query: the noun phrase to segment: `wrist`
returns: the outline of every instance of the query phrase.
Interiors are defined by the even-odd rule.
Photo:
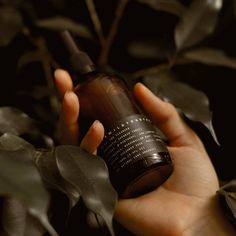
[[[215,235],[220,236],[234,236],[235,234],[235,230],[228,220],[226,218],[223,211],[220,206],[219,201],[217,196],[214,197],[214,198],[205,210],[206,212],[200,217],[199,217],[197,221],[187,229],[185,231],[183,235],[184,236],[211,236]]]

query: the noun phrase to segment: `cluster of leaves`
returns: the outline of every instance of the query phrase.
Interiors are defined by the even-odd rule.
[[[66,15],[63,9],[70,4],[63,0],[47,0],[54,12],[50,17],[39,16],[41,12],[37,12],[37,1],[21,0],[0,0],[0,48],[7,48],[14,43],[19,35],[23,35],[29,44],[33,45],[33,49],[24,51],[17,59],[16,74],[28,69],[33,63],[40,63],[42,72],[46,80],[46,86],[36,84],[31,91],[21,91],[21,94],[29,94],[37,100],[41,100],[46,97],[50,107],[42,110],[35,106],[39,120],[55,125],[60,107],[60,103],[56,95],[51,70],[62,65],[49,49],[46,35],[66,29],[70,30],[82,42],[91,42],[99,55],[93,55],[94,58],[98,58],[97,63],[105,70],[117,70],[113,65],[109,57],[116,35],[119,41],[119,25],[125,12],[130,13],[127,6],[139,5],[145,9],[148,7],[158,15],[163,13],[175,21],[174,30],[170,32],[171,40],[163,42],[164,38],[142,40],[137,38],[132,42],[127,43],[127,51],[131,57],[144,60],[150,60],[157,65],[146,68],[141,67],[136,71],[126,73],[128,82],[132,84],[140,79],[159,96],[175,105],[183,115],[191,120],[200,122],[208,128],[216,142],[218,142],[212,125],[212,114],[206,94],[181,81],[174,72],[175,66],[186,66],[199,63],[209,66],[220,66],[236,70],[236,58],[228,56],[225,52],[213,47],[206,46],[210,43],[221,22],[223,8],[234,9],[231,14],[236,16],[236,0],[231,0],[226,3],[221,0],[194,0],[189,4],[184,5],[176,0],[122,0],[118,1],[113,20],[108,30],[103,29],[104,23],[98,13],[99,3],[94,4],[93,0],[83,0],[89,12],[79,12],[91,20],[82,22]],[[1,107],[0,112],[0,161],[1,175],[0,179],[1,195],[8,197],[4,199],[2,228],[10,235],[43,235],[42,225],[52,236],[57,234],[48,221],[49,194],[47,190],[53,188],[65,194],[70,201],[68,212],[76,205],[81,197],[89,210],[100,216],[112,235],[114,234],[112,226],[112,218],[117,196],[110,184],[105,163],[100,158],[92,156],[75,146],[57,146],[57,138],[54,133],[50,137],[42,132],[37,123],[22,112],[12,107]],[[10,219],[14,217],[11,206],[19,210],[22,217],[17,227],[12,227]],[[46,149],[36,149],[32,144],[39,146],[46,147]],[[38,218],[37,223],[33,220],[32,216]]]
[[[0,194],[6,196],[5,201],[2,218],[3,219],[2,226],[5,232],[9,235],[31,235],[34,230],[37,235],[43,235],[42,225],[51,235],[57,236],[57,233],[49,223],[47,213],[50,201],[49,194],[45,186],[49,189],[53,188],[63,193],[68,197],[70,204],[68,212],[77,204],[80,198],[90,210],[101,217],[107,226],[113,236],[112,219],[117,197],[116,193],[109,181],[108,172],[105,163],[101,158],[89,154],[76,146],[58,146],[54,148],[41,150],[37,149],[19,136],[27,133],[30,135],[42,135],[32,120],[25,114],[18,110],[7,107],[3,107],[0,111],[0,132],[4,133],[0,138],[0,160],[1,164],[0,169],[0,185],[1,187]],[[31,216],[36,217],[42,226],[30,218]],[[28,224],[31,220],[34,224]]]

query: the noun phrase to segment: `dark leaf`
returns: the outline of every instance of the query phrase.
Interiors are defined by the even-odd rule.
[[[62,176],[68,181],[75,186],[83,200],[88,209],[101,216],[106,224],[111,234],[114,235],[112,224],[112,220],[117,199],[117,194],[110,183],[107,168],[104,161],[99,157],[90,154],[84,151],[80,148],[75,146],[58,146],[55,151],[57,163]]]
[[[65,194],[66,194],[70,202],[70,206],[71,208],[75,206],[75,205],[78,201],[80,196],[78,192],[75,187],[65,180],[61,175],[58,169],[54,153],[53,151],[38,151],[35,159],[35,163],[39,171],[42,178],[48,186],[55,189],[60,191]]]
[[[195,45],[201,41],[207,36],[211,34],[215,29],[216,25],[218,21],[218,16],[223,4],[223,0],[194,0],[191,4],[189,8],[184,14],[177,25],[175,31],[175,38],[176,46],[178,51]]]
[[[221,201],[223,201],[223,207],[226,208],[224,212],[228,215],[229,218],[236,227],[236,180],[234,180],[236,179],[232,180],[228,183],[221,187],[219,191],[217,192],[220,196]]]
[[[147,86],[157,95],[162,98],[162,99],[171,103],[181,111],[187,117],[191,120],[200,122],[208,128],[217,144],[219,144],[212,125],[212,113],[209,107],[209,101],[205,93],[195,89],[184,83],[174,80],[172,75],[168,73],[164,73],[157,76],[153,76],[145,77],[144,81]]]
[[[12,197],[19,200],[27,209],[30,214],[38,219],[42,225],[46,228],[51,235],[57,235],[57,234],[50,224],[47,217],[47,211],[49,204],[49,196],[43,185],[39,174],[31,159],[32,154],[31,150],[25,149],[20,149],[16,151],[8,151],[0,149],[0,194],[3,195]]]
[[[72,21],[71,19],[59,16],[57,17],[56,17],[45,19],[40,20],[35,24],[39,27],[46,29],[55,31],[59,31],[66,30],[66,29],[70,31],[76,35],[80,36],[85,38],[92,39],[92,36],[90,32],[86,26],[80,23]]]
[[[36,50],[38,51],[33,51],[27,52],[21,55],[18,61],[17,66],[17,70],[19,71],[25,66],[31,63],[36,62],[42,62],[47,55],[44,55],[46,54],[41,51],[43,50]]]
[[[45,234],[45,230],[42,226],[35,218],[28,214],[26,207],[24,207],[20,201],[16,199],[10,198],[5,198],[4,200],[2,214],[2,226],[4,230],[8,235],[9,236],[42,236]]]
[[[138,2],[146,4],[155,10],[160,11],[164,11],[170,13],[174,15],[180,16],[184,13],[186,9],[185,6],[180,3],[176,0],[137,0]]]
[[[39,125],[35,120],[31,119],[28,115],[17,109],[12,107],[1,107],[0,110],[0,134],[9,133],[10,133],[17,136],[23,135],[27,135],[27,139],[28,137],[32,143],[41,143],[39,144],[44,146],[42,147],[47,147],[49,148],[54,146],[54,143],[52,139],[48,136],[43,134],[40,129]]]
[[[210,48],[199,48],[195,49],[189,50],[183,53],[184,58],[197,62],[198,62],[209,65],[218,66],[223,66],[228,67],[234,69],[236,69],[236,58],[232,58],[228,56],[222,51],[216,49]]]
[[[34,149],[33,145],[32,145],[23,139],[10,133],[4,133],[0,138],[0,148],[5,150],[14,151],[24,148],[29,149],[35,150]]]
[[[18,32],[22,29],[23,25],[23,23],[22,18],[20,14],[16,9],[9,7],[5,6],[7,7],[0,7],[0,47],[2,47],[6,46],[14,39]]]
[[[34,121],[27,115],[21,111],[15,108],[11,107],[1,107],[0,110],[0,134],[9,133],[11,133],[15,135],[20,135],[27,132],[32,131],[33,128],[34,130],[36,126]]]
[[[128,50],[131,56],[132,55],[134,57],[144,59],[164,59],[168,58],[172,55],[174,54],[174,50],[169,44],[168,46],[166,42],[163,42],[159,40],[152,41],[150,40],[145,40],[141,41],[131,42],[128,46]]]

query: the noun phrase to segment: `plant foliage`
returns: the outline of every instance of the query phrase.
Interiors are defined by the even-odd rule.
[[[0,68],[2,84],[0,88],[0,201],[1,205],[0,232],[9,236],[48,235],[72,235],[74,227],[79,234],[82,227],[85,235],[103,235],[107,233],[114,235],[125,235],[113,227],[113,217],[118,196],[110,183],[106,164],[101,158],[85,152],[77,146],[60,145],[57,126],[61,102],[54,85],[53,71],[60,67],[65,68],[75,77],[67,56],[58,35],[61,30],[68,29],[73,33],[80,47],[87,51],[90,55],[103,70],[120,73],[131,86],[139,81],[143,82],[157,95],[176,106],[178,110],[210,144],[209,150],[213,147],[221,152],[231,147],[226,129],[231,130],[235,122],[225,103],[233,107],[234,88],[229,81],[236,78],[235,22],[236,16],[236,0],[193,0],[189,1],[167,0],[138,0],[100,1],[86,0],[80,1],[50,0],[46,1],[26,0],[0,0]],[[227,177],[232,163],[231,155],[225,155],[221,162],[216,159],[212,160],[215,165],[219,165],[218,171]],[[97,220],[96,227],[90,225],[86,217],[89,211]],[[55,210],[52,206],[55,200],[54,194],[64,197]],[[213,143],[209,139],[221,144],[221,149]],[[59,217],[62,213],[62,209],[66,209],[65,217]],[[214,128],[218,121],[221,125]],[[219,105],[224,112],[218,110]],[[86,215],[82,221],[81,215]],[[226,168],[223,172],[220,168]],[[228,201],[232,200],[227,196]]]

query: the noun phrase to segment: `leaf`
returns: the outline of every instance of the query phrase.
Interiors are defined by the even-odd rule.
[[[174,80],[172,75],[168,73],[165,73],[158,76],[148,76],[143,79],[145,83],[153,92],[164,100],[171,103],[183,112],[185,116],[191,120],[195,121],[200,122],[207,127],[215,141],[219,146],[219,143],[215,134],[214,129],[212,125],[212,113],[209,107],[209,101],[205,93],[195,89],[184,83]]]
[[[0,110],[0,132],[1,134],[6,133],[11,133],[15,135],[20,135],[27,132],[32,131],[35,127],[35,121],[33,120],[27,115],[21,111],[13,107],[1,107]]]
[[[99,157],[90,154],[84,151],[80,148],[75,146],[58,146],[55,151],[58,167],[62,176],[68,181],[76,187],[80,194],[84,202],[88,209],[92,211],[96,214],[101,216],[106,224],[111,234],[114,235],[112,224],[112,220],[117,199],[117,194],[114,190],[110,183],[107,168],[104,161]]]
[[[128,46],[128,50],[131,56],[132,55],[134,57],[144,59],[164,59],[169,58],[172,54],[173,56],[174,49],[170,46],[172,45],[167,45],[167,43],[160,40],[154,40],[156,41],[150,40],[145,40],[141,41],[131,42]]]
[[[33,145],[32,145],[23,139],[10,133],[4,133],[0,138],[0,148],[6,150],[13,151],[17,151],[18,149],[25,148],[34,150],[34,149]]]
[[[45,57],[47,57],[46,53],[43,53],[42,50],[35,50],[37,51],[33,51],[27,52],[21,55],[17,63],[17,71],[19,71],[25,66],[31,63],[36,62],[41,62],[43,61]]]
[[[28,214],[27,209],[23,206],[19,200],[11,198],[5,198],[3,203],[2,216],[2,227],[6,233],[10,236],[42,236],[45,234],[45,230],[42,226],[35,218]]]
[[[185,6],[178,2],[179,1],[173,0],[137,0],[138,2],[146,4],[155,10],[160,11],[164,11],[172,14],[177,16],[181,16],[185,11],[186,10]]]
[[[58,16],[50,18],[39,20],[36,24],[38,27],[50,30],[57,31],[62,31],[67,29],[68,30],[77,35],[85,38],[92,39],[92,36],[90,32],[86,26],[80,23],[75,22],[68,18]]]
[[[223,202],[224,203],[220,205],[224,208],[228,208],[224,210],[224,211],[235,226],[236,226],[236,179],[233,179],[228,183],[221,187],[217,192],[219,194],[221,202]]]
[[[228,67],[234,69],[236,69],[236,58],[233,58],[228,56],[222,51],[216,49],[210,48],[199,48],[195,49],[189,50],[183,53],[183,57],[187,59],[192,60],[196,62],[198,62],[209,65],[219,66],[223,66]]]
[[[30,214],[38,219],[51,235],[57,235],[57,234],[50,224],[47,217],[47,211],[49,204],[49,196],[43,185],[39,174],[31,159],[32,152],[27,149],[20,149],[16,151],[9,151],[0,149],[0,195],[10,196],[19,200],[27,209]]]
[[[203,40],[207,36],[211,34],[215,29],[216,25],[218,21],[218,16],[223,4],[223,0],[194,0],[191,4],[189,8],[183,15],[176,27],[175,32],[175,38],[176,46],[178,51],[195,45]]]
[[[70,208],[73,208],[78,201],[80,196],[78,192],[75,187],[65,180],[61,175],[58,169],[54,153],[53,151],[38,151],[35,159],[35,163],[39,171],[42,178],[48,186],[55,189],[60,191],[65,194],[66,194],[70,202]]]
[[[23,22],[22,18],[20,14],[16,9],[6,6],[4,7],[0,7],[0,47],[4,47],[8,45],[15,37],[20,30],[21,30],[23,26]]]
[[[35,120],[31,119],[28,115],[17,109],[13,107],[1,107],[0,110],[0,134],[9,133],[14,134],[12,135],[18,136],[23,135],[30,139],[30,142],[38,145],[39,144],[44,147],[48,147],[50,148],[54,146],[54,143],[52,139],[48,136],[43,134],[40,129],[39,125]]]

